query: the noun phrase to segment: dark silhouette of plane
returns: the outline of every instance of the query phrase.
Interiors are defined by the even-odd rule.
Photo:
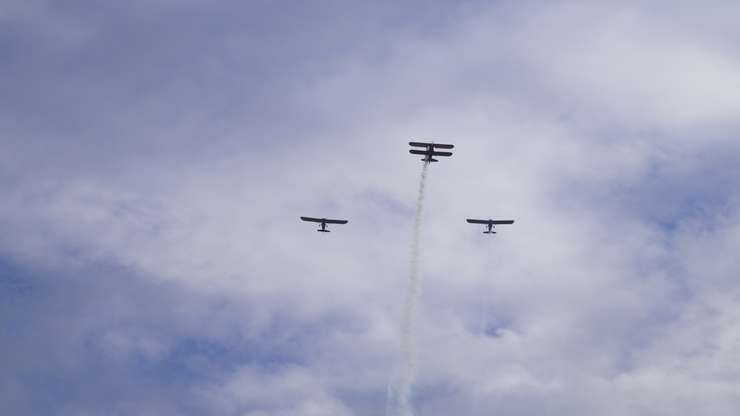
[[[425,147],[425,150],[410,149],[411,154],[423,155],[426,156],[422,159],[420,159],[426,163],[435,162],[439,161],[433,157],[436,156],[450,156],[453,154],[450,152],[443,151],[441,152],[434,149],[452,149],[455,145],[447,144],[428,143],[422,142],[409,142],[409,145],[413,147]]]
[[[478,224],[482,224],[487,225],[487,230],[482,233],[494,234],[497,232],[492,230],[495,228],[495,225],[504,224],[513,224],[515,220],[493,220],[467,219],[468,223]]]
[[[331,232],[326,228],[326,224],[345,224],[349,222],[346,220],[340,220],[323,218],[319,218],[305,217],[301,216],[300,219],[304,221],[320,223],[320,228],[316,231],[321,232]]]

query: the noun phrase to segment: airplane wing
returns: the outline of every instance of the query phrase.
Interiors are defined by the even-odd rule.
[[[322,219],[317,218],[307,217],[301,216],[300,219],[304,221],[313,222],[317,222],[321,223],[322,221]]]
[[[425,155],[429,154],[428,153],[428,151],[416,150],[417,149],[412,149],[408,151],[412,154]]]
[[[347,220],[343,220],[327,219],[326,222],[328,224],[345,224],[349,222]]]
[[[454,148],[454,145],[448,144],[440,144],[434,143],[433,146],[435,148],[446,149],[450,149]]]
[[[514,223],[514,220],[486,220],[470,219],[465,220],[469,223],[482,224],[512,224]]]
[[[431,154],[433,156],[450,156],[453,154],[450,152],[442,152],[432,151]]]
[[[415,142],[409,142],[410,147],[411,146],[420,147],[427,147],[431,145],[431,143]]]

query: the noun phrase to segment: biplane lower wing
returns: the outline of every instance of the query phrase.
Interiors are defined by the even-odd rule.
[[[412,149],[408,151],[412,154],[422,155],[435,156],[450,156],[453,154],[450,152],[445,152],[429,151],[425,151],[413,149]]]

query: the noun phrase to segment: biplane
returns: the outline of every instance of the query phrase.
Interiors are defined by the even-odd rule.
[[[452,155],[452,152],[444,151],[438,151],[435,149],[452,149],[455,145],[447,144],[432,143],[418,142],[409,142],[409,145],[413,147],[424,147],[426,150],[411,149],[410,154],[425,155],[421,160],[426,163],[435,162],[439,161],[433,157],[438,156],[443,156],[447,157]]]

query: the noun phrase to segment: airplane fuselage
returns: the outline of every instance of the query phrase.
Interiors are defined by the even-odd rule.
[[[330,232],[330,231],[326,229],[326,220],[327,219],[323,218],[320,225],[321,228],[316,231],[321,232]]]

